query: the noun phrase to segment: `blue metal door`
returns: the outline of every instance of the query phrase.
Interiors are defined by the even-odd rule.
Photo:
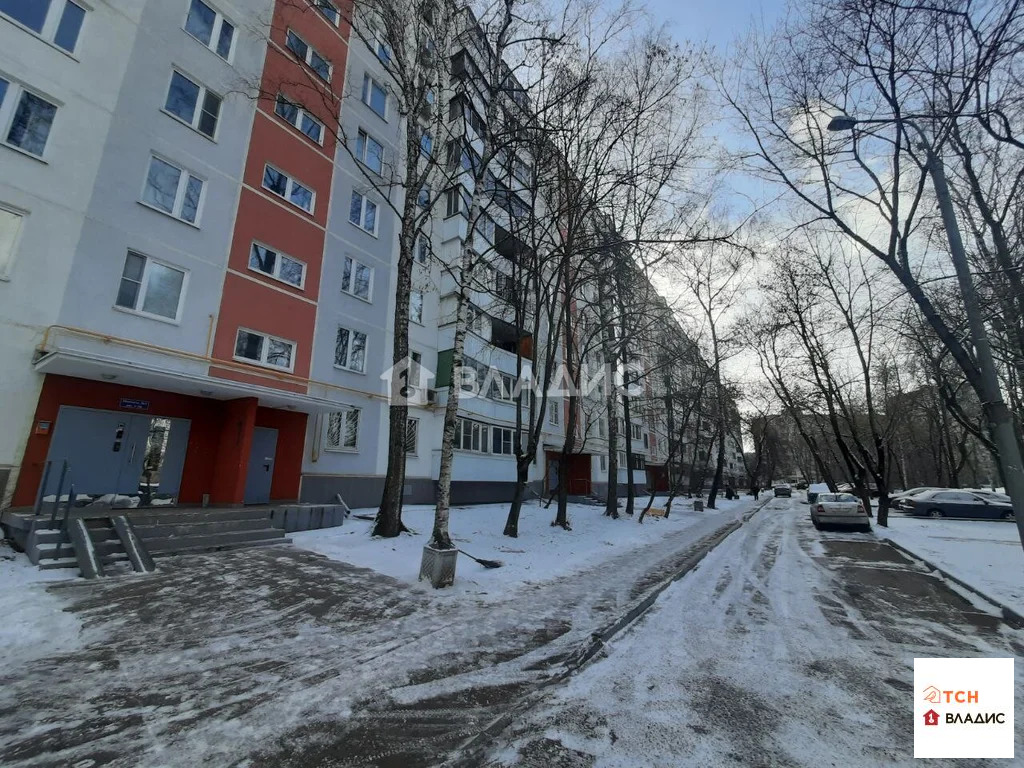
[[[264,504],[269,502],[272,482],[278,432],[276,429],[257,427],[254,429],[246,480],[244,500],[245,504]]]

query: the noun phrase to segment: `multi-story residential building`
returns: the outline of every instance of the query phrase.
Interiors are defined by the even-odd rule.
[[[351,35],[346,18],[330,0],[141,0],[137,2],[54,0],[0,2],[0,474],[0,505],[26,506],[56,490],[64,461],[77,494],[128,496],[131,504],[254,504],[280,500],[331,501],[339,492],[352,507],[377,505],[387,462],[389,382],[381,380],[391,365],[400,190],[385,191],[370,181],[385,157],[399,158],[405,133],[386,72],[387,49]],[[488,181],[488,212],[477,232],[486,266],[470,292],[472,322],[464,353],[496,384],[460,403],[453,485],[454,502],[509,499],[516,475],[512,447],[516,405],[508,392],[518,364],[559,339],[536,338],[514,306],[510,265],[527,245],[517,233],[534,162],[522,152],[502,155]],[[437,375],[409,413],[405,498],[410,501],[432,501],[439,468],[442,419],[451,376],[456,284],[451,273],[467,234],[464,182],[458,183],[438,206],[414,265],[410,346],[413,363]],[[463,86],[482,70],[473,60],[489,54],[468,35],[452,56],[451,131],[478,152],[486,88]],[[568,402],[552,397],[529,481],[537,493],[556,478],[551,459],[563,442]],[[641,487],[647,480],[645,460],[659,450],[652,419],[637,412],[630,427],[635,466],[619,473]],[[573,466],[572,477],[599,491],[608,446],[598,434]],[[521,109],[526,103],[514,91],[501,94]]]

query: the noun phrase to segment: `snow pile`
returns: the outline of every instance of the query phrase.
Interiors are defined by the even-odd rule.
[[[81,644],[81,626],[74,614],[64,611],[64,602],[46,590],[48,583],[72,579],[78,576],[73,569],[42,570],[31,564],[25,555],[15,553],[6,542],[0,541],[0,615],[0,645],[4,650],[4,663],[7,668],[13,669],[33,660],[77,649]]]
[[[875,531],[962,580],[986,595],[1024,614],[1024,555],[1016,524],[1000,521],[962,521],[890,516],[888,529],[875,525]]]
[[[642,526],[635,521],[646,502],[646,496],[638,505],[634,519],[613,520],[603,515],[603,507],[578,504],[569,504],[570,532],[550,525],[555,515],[555,505],[547,509],[537,502],[523,504],[517,539],[502,535],[509,507],[505,503],[452,508],[450,523],[451,536],[456,546],[475,557],[503,561],[502,568],[487,570],[461,553],[458,559],[455,588],[442,592],[456,595],[467,592],[494,600],[509,590],[525,585],[547,582],[686,529],[703,520],[724,515],[734,516],[748,508],[751,500],[717,501],[718,510],[693,511],[689,499],[675,499],[670,518],[646,517]],[[409,505],[403,509],[403,521],[414,532],[389,541],[370,537],[373,522],[350,517],[342,527],[290,534],[295,544],[334,559],[366,567],[407,582],[417,582],[423,546],[428,542],[435,508],[429,505]],[[374,515],[375,510],[355,510],[356,514]],[[655,499],[655,506],[664,507],[664,499]]]

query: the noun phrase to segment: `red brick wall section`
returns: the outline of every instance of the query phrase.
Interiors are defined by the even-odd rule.
[[[213,481],[210,494],[212,503],[233,505],[243,503],[246,478],[258,403],[257,398],[241,398],[220,403],[220,427],[217,445],[217,453],[213,468]]]

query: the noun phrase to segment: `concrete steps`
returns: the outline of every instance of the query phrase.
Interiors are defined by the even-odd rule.
[[[124,514],[145,550],[154,557],[291,543],[284,530],[274,525],[269,509],[238,509],[214,510],[126,510]],[[29,534],[26,550],[33,562],[45,569],[79,567],[76,551],[66,532],[58,528],[37,528]],[[90,543],[101,565],[127,562],[129,558],[121,539],[108,517],[84,520]],[[56,557],[60,540],[60,558]]]

